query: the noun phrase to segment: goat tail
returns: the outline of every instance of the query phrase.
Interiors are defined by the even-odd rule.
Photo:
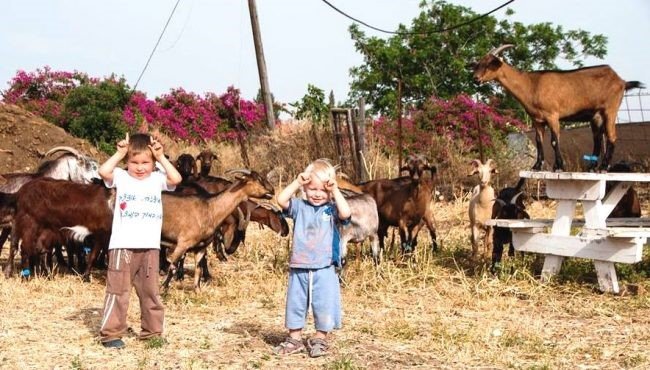
[[[625,86],[625,90],[628,90],[636,88],[643,89],[645,88],[645,86],[642,82],[638,81],[626,81]]]
[[[92,234],[88,228],[84,226],[78,225],[71,227],[62,227],[61,230],[65,230],[69,231],[69,236],[71,239],[80,243],[83,243],[87,236],[88,236]]]

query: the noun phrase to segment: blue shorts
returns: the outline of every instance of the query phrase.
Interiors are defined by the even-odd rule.
[[[339,280],[333,265],[322,269],[308,269],[290,268],[286,308],[285,325],[288,330],[304,328],[309,306],[311,305],[316,330],[326,332],[341,328],[341,304]]]

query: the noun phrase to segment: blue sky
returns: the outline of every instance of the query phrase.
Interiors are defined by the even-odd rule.
[[[0,20],[0,89],[5,90],[18,69],[29,71],[48,65],[56,70],[79,70],[95,77],[102,77],[115,73],[126,78],[130,86],[134,85],[174,5],[177,0],[47,1],[25,0],[4,0]],[[245,98],[252,99],[259,87],[247,0],[181,0],[154,57],[137,87],[152,98],[179,86],[200,94],[210,91],[221,94],[230,84],[240,88]],[[347,30],[352,21],[335,12],[320,0],[257,0],[257,4],[270,85],[276,100],[289,103],[299,99],[307,92],[307,84],[313,84],[327,92],[333,90],[338,100],[344,100],[349,90],[349,67],[361,64],[362,58],[355,50]],[[610,64],[624,80],[640,80],[650,86],[649,50],[650,42],[650,2],[646,0],[517,0],[508,6],[516,12],[512,19],[526,23],[549,22],[563,26],[565,30],[578,28],[608,37],[608,54],[604,60],[589,60],[587,64]],[[419,0],[329,0],[333,4],[351,15],[383,29],[395,29],[399,23],[408,24],[419,12]],[[458,0],[450,2],[470,7],[479,14],[503,4],[503,0]],[[368,35],[388,36],[363,27]],[[498,18],[505,17],[504,9],[492,14]]]

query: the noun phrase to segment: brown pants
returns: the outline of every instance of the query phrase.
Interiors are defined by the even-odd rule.
[[[164,319],[164,309],[159,292],[159,249],[113,249],[108,251],[109,265],[106,282],[107,283],[103,317],[100,330],[101,341],[104,342],[121,338],[127,330],[127,315],[131,286],[133,285],[139,298],[141,313],[141,331],[139,335],[139,340],[161,335],[163,331]]]

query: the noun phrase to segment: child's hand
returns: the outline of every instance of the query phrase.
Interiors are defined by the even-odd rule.
[[[297,181],[298,181],[300,185],[305,185],[311,182],[311,174],[306,172],[302,172],[304,173],[300,173],[297,177]]]
[[[338,184],[335,178],[330,178],[323,183],[326,190],[331,193],[338,189]]]
[[[150,144],[148,145],[152,152],[154,157],[156,160],[160,160],[164,155],[163,151],[163,147],[161,143],[157,140],[152,137],[151,136]]]
[[[128,152],[129,142],[129,135],[127,131],[125,139],[120,140],[117,144],[117,152],[120,153],[123,157]]]

